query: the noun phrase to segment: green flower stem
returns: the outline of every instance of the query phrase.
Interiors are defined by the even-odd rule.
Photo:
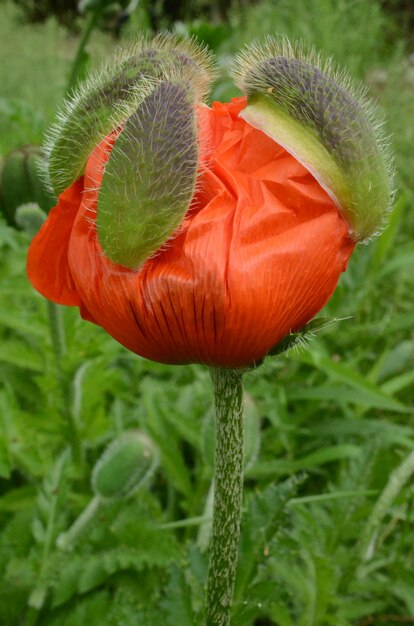
[[[97,23],[101,13],[101,8],[93,10],[85,24],[73,63],[67,87],[67,92],[71,92],[82,75],[82,70],[83,72],[85,61],[85,57],[88,58],[86,51],[86,47],[92,33]]]
[[[215,491],[212,535],[210,547],[210,559],[207,582],[206,611],[205,626],[228,626],[230,622],[230,614],[234,589],[240,531],[243,485],[243,396],[242,373],[236,370],[222,369],[212,369],[211,373],[215,397],[216,421]]]
[[[86,527],[92,520],[100,507],[102,502],[101,498],[97,495],[95,495],[82,512],[72,525],[67,532],[61,533],[57,539],[56,546],[62,550],[71,550],[76,543],[78,538]]]

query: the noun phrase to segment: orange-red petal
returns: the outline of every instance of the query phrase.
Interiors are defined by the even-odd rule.
[[[29,249],[27,264],[27,274],[34,288],[47,298],[58,304],[67,305],[80,305],[81,302],[76,290],[68,262],[68,251],[70,236],[75,218],[82,200],[83,177],[73,184],[60,195],[57,205],[50,212],[47,219],[40,230],[34,238]]]
[[[103,255],[94,226],[100,180],[111,149],[105,141],[90,156],[85,174],[85,192],[71,232],[68,254],[70,271],[84,316],[97,322],[122,344],[142,356],[166,363],[200,362],[218,366],[240,367],[259,360],[290,331],[301,327],[319,311],[331,295],[354,247],[345,223],[334,204],[310,173],[279,145],[237,116],[246,101],[240,99],[228,104],[214,104],[213,109],[199,108],[200,138],[203,156],[197,192],[182,226],[162,250],[135,272],[113,264]]]

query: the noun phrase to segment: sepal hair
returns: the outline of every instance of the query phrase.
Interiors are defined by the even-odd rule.
[[[171,34],[162,34],[150,40],[144,38],[132,45],[119,51],[100,71],[92,74],[74,90],[64,103],[53,126],[49,129],[45,144],[45,177],[51,188],[58,195],[83,174],[87,158],[94,148],[111,132],[124,124],[150,92],[156,81],[179,75],[185,81],[190,81],[195,102],[202,102],[214,77],[214,65],[212,55],[208,50],[191,39],[181,40]]]
[[[187,211],[195,188],[198,164],[198,151],[194,101],[196,96],[190,82],[177,75],[167,79],[159,80],[127,121],[117,138],[106,165],[99,192],[97,216],[97,228],[98,238],[106,256],[113,262],[132,269],[139,269],[143,262],[155,254],[165,243],[179,226]]]
[[[288,138],[285,146],[310,170],[337,204],[349,224],[353,238],[359,240],[372,236],[382,225],[393,199],[393,165],[388,142],[383,129],[383,116],[379,109],[368,96],[366,88],[355,84],[345,71],[338,69],[331,59],[324,60],[319,53],[300,42],[291,44],[285,36],[277,38],[267,37],[264,43],[254,42],[245,48],[236,58],[233,71],[236,84],[246,94],[253,109],[259,105],[267,108],[269,120],[274,116],[275,123],[268,134],[273,135],[276,140],[282,127],[284,140],[291,127],[295,139],[290,146]],[[265,123],[261,129],[266,132]]]

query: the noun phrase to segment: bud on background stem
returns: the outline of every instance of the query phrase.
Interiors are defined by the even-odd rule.
[[[149,483],[159,464],[159,454],[152,440],[142,432],[136,431],[126,431],[109,445],[98,460],[93,469],[91,483],[95,495],[72,525],[68,531],[61,533],[57,539],[57,546],[63,550],[71,550],[86,527],[91,522],[102,505],[124,500],[130,497]]]
[[[7,220],[11,225],[15,225],[15,216],[16,210],[20,205],[30,203],[37,203],[43,211],[47,213],[56,201],[54,194],[50,192],[42,178],[40,171],[44,157],[41,146],[29,145],[10,152],[4,159],[0,169],[0,207]]]
[[[18,227],[25,231],[30,237],[34,237],[39,230],[46,219],[48,215],[35,203],[27,203],[19,206],[16,210],[15,217],[15,221]]]
[[[159,464],[159,457],[156,447],[148,436],[138,431],[126,431],[109,445],[95,465],[92,474],[91,484],[96,496],[107,501],[121,500],[129,497],[149,481]]]

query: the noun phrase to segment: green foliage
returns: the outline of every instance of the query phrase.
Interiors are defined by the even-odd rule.
[[[236,626],[355,626],[414,622],[413,532],[414,512],[411,461],[414,444],[414,341],[413,222],[414,110],[409,61],[394,25],[375,1],[281,2],[257,3],[240,14],[233,11],[231,34],[217,46],[223,67],[228,61],[228,54],[259,33],[278,30],[307,39],[335,56],[358,78],[367,78],[371,89],[385,107],[396,150],[400,182],[399,198],[388,229],[369,245],[358,249],[322,317],[342,319],[311,339],[305,350],[300,344],[245,375],[249,416],[244,513],[234,616]],[[77,310],[58,309],[65,335],[60,359],[53,346],[47,303],[31,289],[25,277],[25,260],[29,237],[0,222],[0,617],[2,626],[118,626],[199,625],[203,601],[211,507],[213,421],[211,383],[205,367],[170,367],[149,362],[126,352],[99,328],[80,320]],[[0,66],[0,145],[2,154],[17,146],[40,141],[43,129],[61,99],[74,47],[52,20],[40,27],[15,26],[15,12],[7,2],[2,8],[0,53],[8,62]],[[58,549],[55,539],[70,528],[93,496],[90,485],[92,468],[108,444],[129,429],[141,429],[156,443],[161,463],[151,482],[128,500],[102,506],[69,552]],[[227,82],[217,84],[215,97],[230,93]],[[289,346],[301,337],[289,337]]]

